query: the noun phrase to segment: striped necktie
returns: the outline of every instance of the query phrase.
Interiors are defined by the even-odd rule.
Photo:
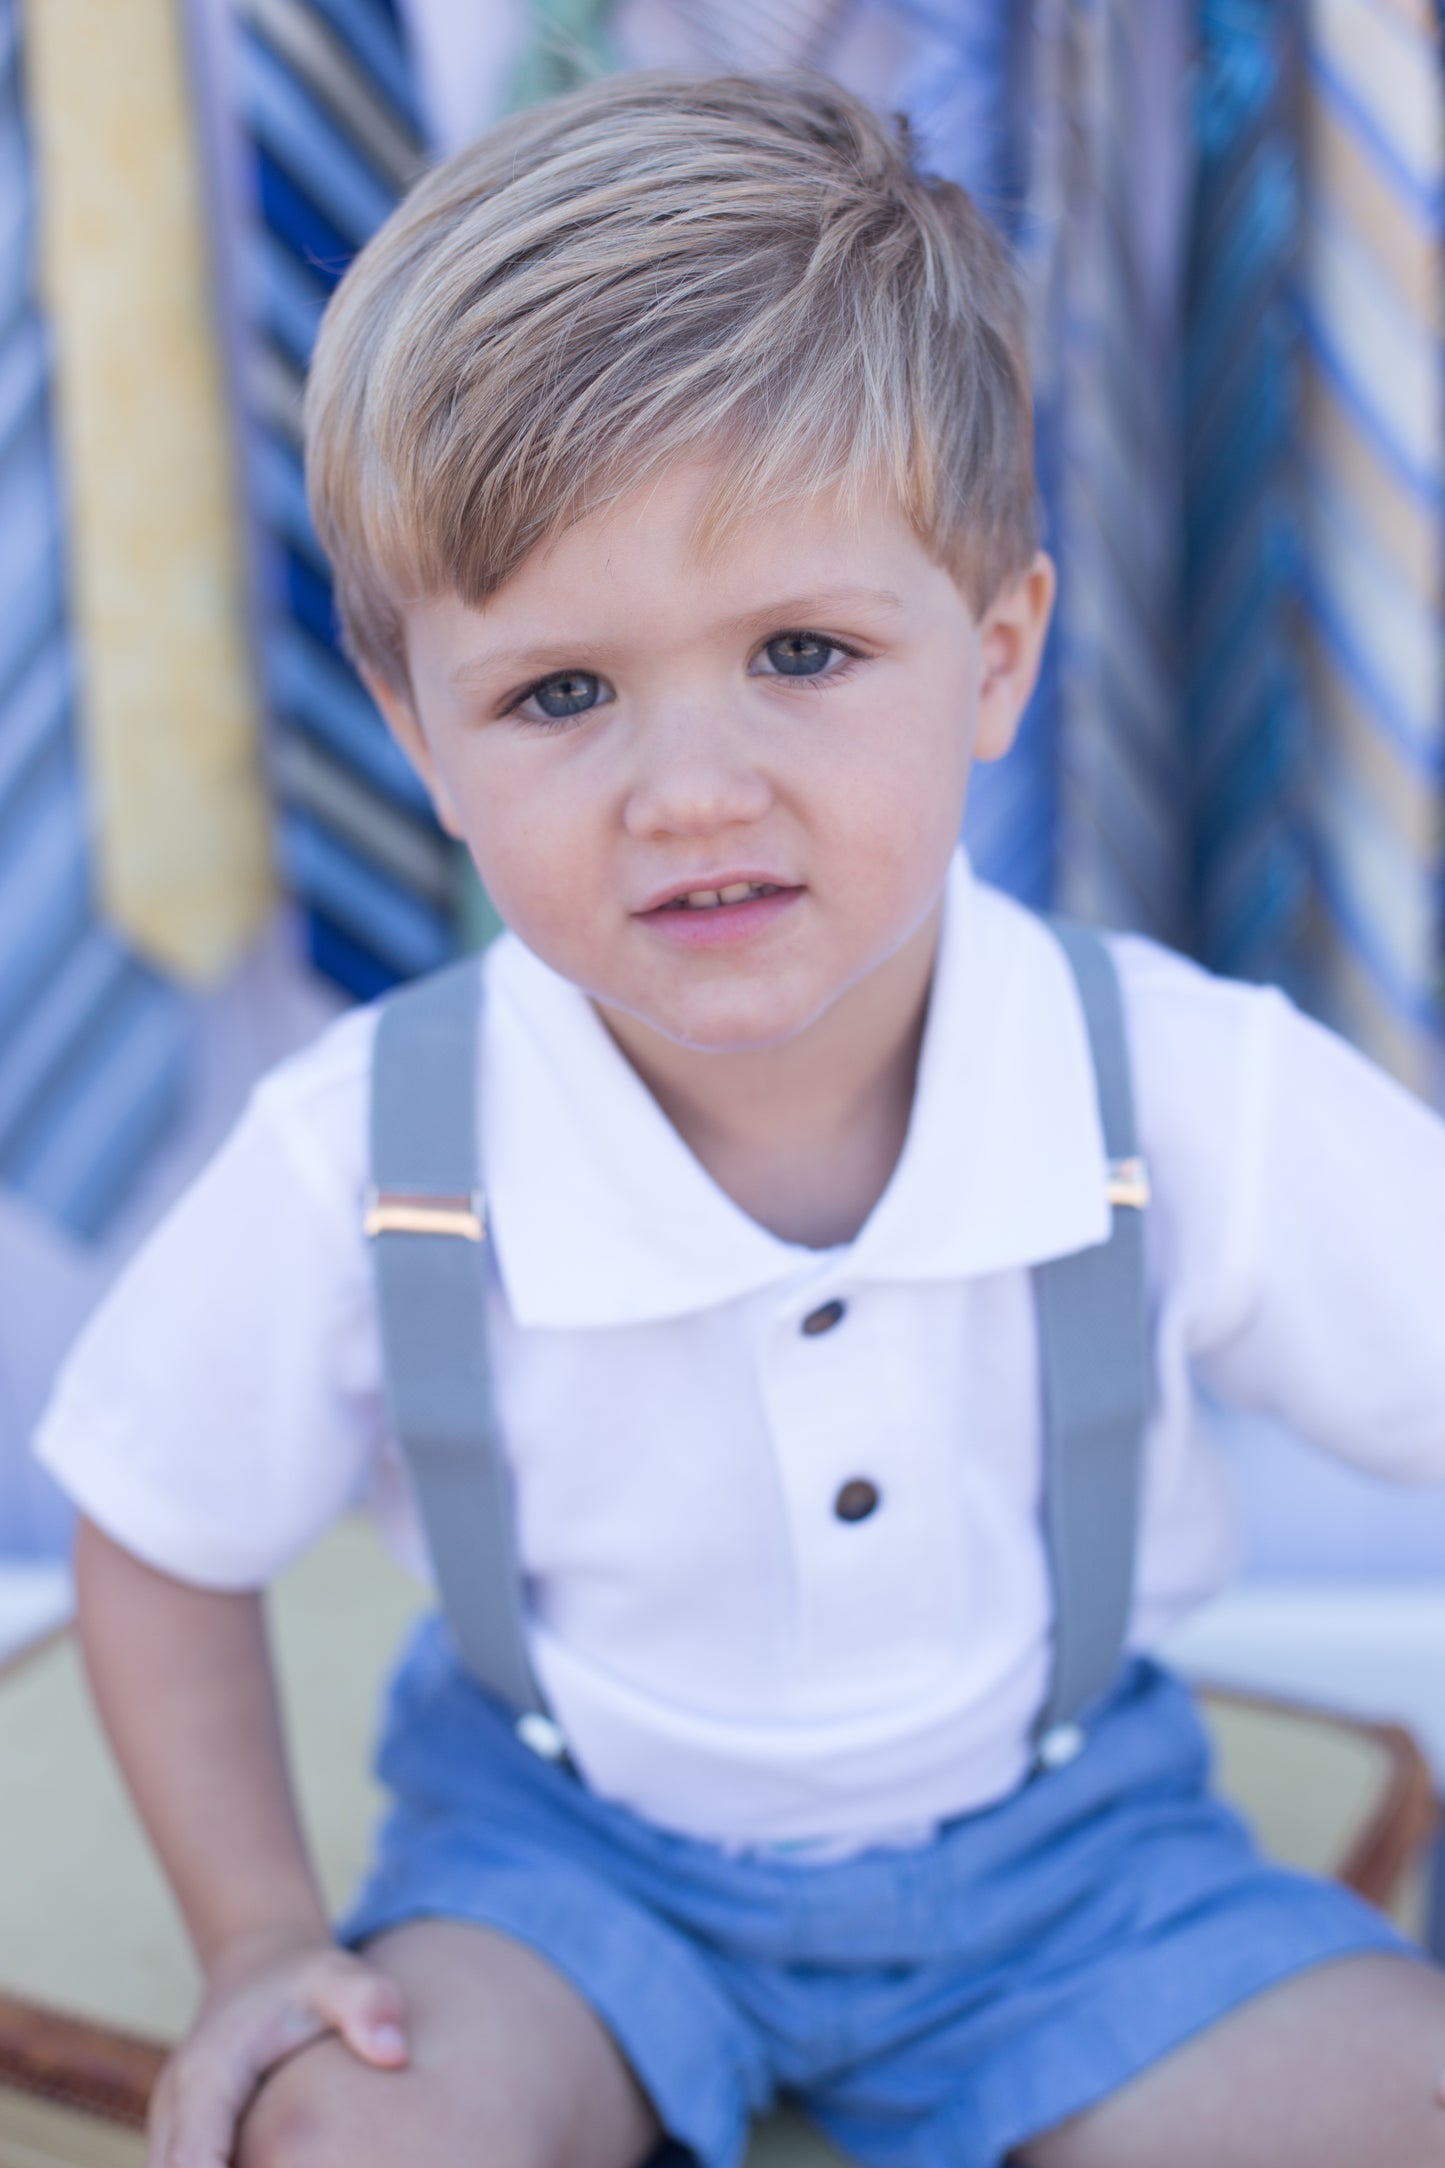
[[[1030,11],[1003,0],[892,0],[892,11],[909,29],[915,46],[901,81],[890,90],[888,103],[902,105],[917,136],[924,167],[962,185],[990,215],[1013,246],[1022,244],[1030,144],[1025,100],[1030,62]],[[971,778],[964,836],[979,873],[1036,908],[1047,908],[1053,899],[1057,834],[1056,767],[1058,706],[1057,644],[1051,638],[1038,685],[1007,760],[978,767]],[[1036,402],[1036,455],[1041,494],[1052,500],[1053,413],[1043,400]],[[878,94],[865,82],[854,85],[868,95]]]
[[[1307,192],[1303,273],[1306,655],[1312,726],[1310,796],[1321,894],[1315,958],[1321,1007],[1400,1078],[1425,1094],[1445,1092],[1441,1055],[1442,882],[1445,878],[1445,692],[1440,625],[1445,468],[1440,371],[1445,106],[1440,19],[1430,0],[1311,0],[1306,13],[1304,96]]]
[[[1186,445],[1185,575],[1187,720],[1194,806],[1194,869],[1200,954],[1216,970],[1296,986],[1310,884],[1305,819],[1306,721],[1298,658],[1299,496],[1295,454],[1297,345],[1291,288],[1298,260],[1299,188],[1290,119],[1292,90],[1282,11],[1272,0],[1204,0],[1196,103],[1198,183],[1188,295],[1183,405]]]
[[[1080,915],[1180,943],[1188,933],[1187,799],[1181,734],[1174,696],[1177,604],[1175,370],[1168,291],[1151,272],[1149,219],[1157,208],[1146,151],[1167,167],[1172,157],[1167,128],[1151,136],[1142,123],[1162,97],[1150,46],[1168,54],[1176,0],[1055,0],[1039,10],[1054,108],[1053,172],[1041,169],[1042,222],[1052,228],[1055,263],[1045,274],[1039,345],[1056,350],[1056,379],[1045,387],[1055,402],[1058,445],[1056,544],[1059,567],[1059,892],[1065,906]]]
[[[843,19],[855,11],[855,0],[725,0],[670,0],[666,8],[650,12],[671,17],[674,38],[686,39],[686,45],[670,55],[671,63],[740,71],[799,66],[826,66]],[[608,8],[593,6],[592,14],[606,18]]]
[[[77,1235],[101,1231],[176,1110],[189,1034],[187,1004],[101,923],[95,909],[84,787],[75,730],[73,671],[62,570],[63,536],[49,415],[47,342],[32,299],[32,206],[21,100],[20,55],[15,0],[0,0],[0,928],[0,1181]]]
[[[275,729],[272,772],[281,807],[281,854],[291,885],[306,909],[313,962],[361,999],[446,960],[453,945],[456,853],[434,824],[424,790],[340,651],[330,576],[307,512],[302,475],[301,394],[319,315],[349,260],[386,216],[422,162],[422,129],[412,100],[408,57],[394,10],[387,0],[240,0],[238,67],[244,120],[255,150],[257,216],[244,283],[257,334],[247,392],[256,424],[253,469],[266,551],[262,631],[264,676]]]

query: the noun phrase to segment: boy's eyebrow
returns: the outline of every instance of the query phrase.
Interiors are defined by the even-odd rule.
[[[580,636],[567,643],[559,642],[492,650],[462,662],[452,674],[451,683],[458,690],[488,684],[500,674],[540,677],[549,671],[575,666],[582,651],[600,655],[600,644]]]
[[[810,619],[827,617],[837,610],[871,606],[887,611],[897,611],[903,608],[902,598],[892,590],[861,586],[844,586],[767,601],[728,621],[722,629],[736,630],[767,620],[805,630]]]
[[[840,610],[869,607],[890,612],[904,608],[902,598],[890,589],[849,586],[762,602],[712,628],[723,632],[746,629],[766,622],[792,629],[807,629],[812,621],[824,619]],[[575,664],[583,650],[600,656],[616,643],[595,640],[582,633],[571,639],[490,651],[461,663],[451,681],[460,690],[504,672],[541,673]]]

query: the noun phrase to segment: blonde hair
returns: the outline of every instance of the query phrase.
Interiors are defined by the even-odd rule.
[[[908,137],[830,81],[803,72],[754,77],[637,72],[609,78],[509,120],[423,178],[351,266],[325,314],[307,393],[308,478],[316,527],[334,565],[339,613],[352,653],[394,686],[406,684],[400,609],[407,598],[449,592],[478,606],[553,534],[686,457],[714,457],[720,468],[711,531],[757,509],[838,486],[855,513],[870,486],[890,487],[931,553],[952,571],[977,609],[1032,557],[1036,522],[1024,314],[1001,242],[959,187],[915,172]]]

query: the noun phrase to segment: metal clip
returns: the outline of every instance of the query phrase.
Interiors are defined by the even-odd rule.
[[[1082,1726],[1070,1720],[1062,1720],[1049,1728],[1037,1742],[1035,1766],[1041,1771],[1053,1771],[1065,1767],[1077,1758],[1087,1743],[1087,1736]]]
[[[431,1193],[386,1191],[370,1188],[365,1194],[363,1228],[366,1238],[392,1233],[451,1236],[479,1243],[485,1238],[485,1205],[481,1193]]]
[[[1146,1162],[1139,1156],[1110,1161],[1107,1197],[1111,1206],[1144,1209],[1151,1201],[1151,1186]]]
[[[559,1725],[542,1711],[529,1711],[518,1717],[515,1726],[515,1734],[519,1741],[540,1759],[555,1763],[562,1763],[567,1757],[566,1741]]]

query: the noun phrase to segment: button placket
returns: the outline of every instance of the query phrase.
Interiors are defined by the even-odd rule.
[[[881,1663],[876,1622],[894,1611],[900,1567],[889,1497],[887,1401],[873,1387],[878,1374],[880,1323],[873,1292],[832,1284],[820,1272],[811,1289],[797,1289],[777,1310],[761,1378],[793,1549],[799,1663],[830,1705],[854,1692],[877,1691],[867,1683]],[[825,1329],[802,1330],[821,1309],[829,1313]],[[855,1489],[838,1505],[843,1493],[858,1483],[868,1485],[867,1500]]]

